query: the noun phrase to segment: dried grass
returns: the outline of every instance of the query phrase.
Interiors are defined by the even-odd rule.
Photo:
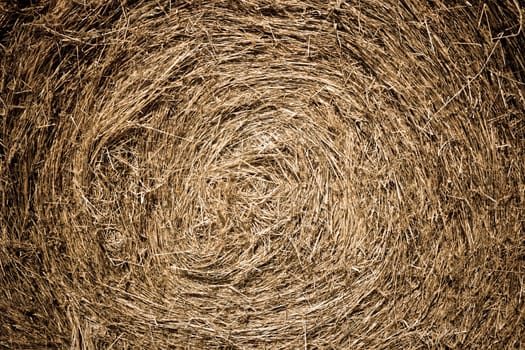
[[[271,0],[263,1],[43,1],[0,2],[0,348],[126,349],[131,348],[291,348],[328,349],[525,348],[525,102],[524,7],[520,1],[330,1]]]

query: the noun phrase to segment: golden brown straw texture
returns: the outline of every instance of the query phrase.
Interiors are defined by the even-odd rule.
[[[522,1],[368,0],[342,1],[277,0],[253,1],[183,1],[6,0],[0,2],[0,343],[2,349],[165,349],[169,348],[284,349],[525,349],[525,66],[524,5]]]

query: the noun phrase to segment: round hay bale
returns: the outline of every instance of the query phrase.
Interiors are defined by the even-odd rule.
[[[260,1],[40,1],[0,2],[0,347],[93,349],[164,348],[378,349],[391,348],[525,348],[525,102],[524,7],[521,1],[329,1],[276,0]]]

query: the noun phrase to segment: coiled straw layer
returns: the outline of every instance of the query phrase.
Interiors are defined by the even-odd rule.
[[[298,1],[48,1],[0,2],[1,83],[0,88],[0,346],[10,348],[126,349],[131,348],[294,348],[323,349],[520,348],[524,346],[525,284],[525,116],[523,6],[519,1]]]

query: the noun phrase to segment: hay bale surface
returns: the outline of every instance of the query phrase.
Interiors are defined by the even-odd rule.
[[[518,1],[288,1],[42,1],[0,2],[0,347],[97,349],[158,348],[295,348],[322,349],[523,348],[525,337],[525,65],[522,3]]]

